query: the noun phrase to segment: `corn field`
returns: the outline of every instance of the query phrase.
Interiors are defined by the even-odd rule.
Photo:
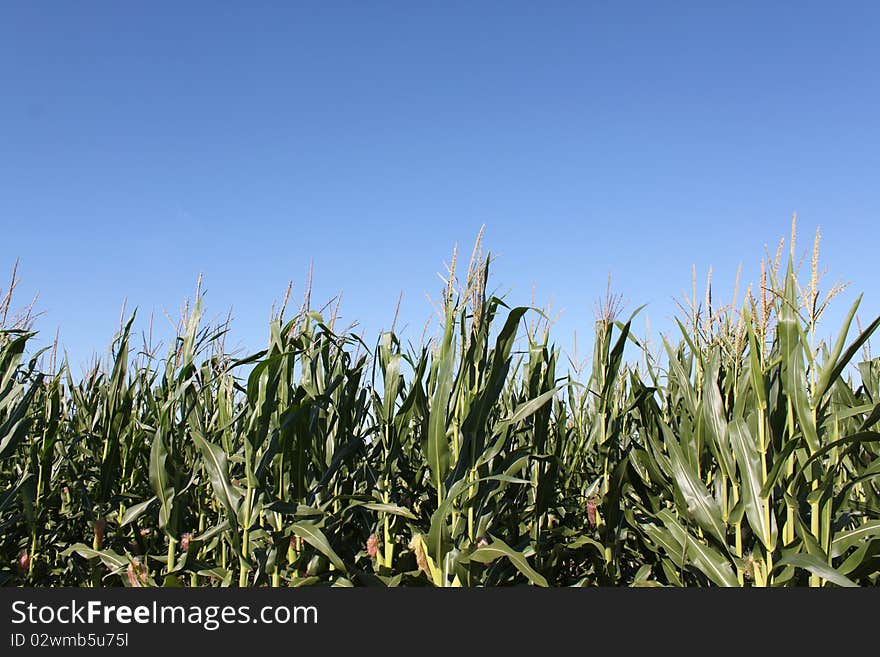
[[[582,365],[566,358],[551,339],[552,322],[536,308],[512,307],[486,290],[491,259],[477,250],[461,280],[451,271],[439,303],[441,319],[436,337],[415,348],[388,330],[370,345],[305,302],[291,318],[274,312],[266,350],[239,358],[224,350],[229,324],[205,322],[201,293],[186,311],[175,341],[160,353],[137,344],[133,314],[123,322],[108,355],[78,377],[44,351],[32,353],[33,320],[10,317],[7,294],[0,337],[0,583],[10,586],[436,586],[871,586],[880,584],[880,358],[871,358],[868,340],[880,321],[856,326],[857,301],[831,341],[818,340],[817,321],[834,292],[819,294],[815,250],[809,282],[800,282],[793,245],[787,262],[766,258],[760,283],[741,300],[713,309],[711,293],[682,305],[675,336],[666,336],[657,350],[637,335],[617,296],[608,294],[596,313],[591,361]]]

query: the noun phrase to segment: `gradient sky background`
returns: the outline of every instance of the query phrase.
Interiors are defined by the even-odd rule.
[[[873,2],[637,3],[179,2],[7,2],[0,6],[0,273],[5,277],[20,256],[19,303],[38,291],[43,345],[59,327],[74,366],[106,348],[118,322],[123,297],[144,316],[177,310],[204,271],[209,317],[234,309],[233,344],[254,351],[264,346],[270,308],[292,278],[299,296],[311,258],[315,267],[314,299],[327,299],[343,289],[342,321],[359,319],[371,344],[380,328],[387,328],[402,289],[401,323],[415,342],[432,310],[424,292],[437,296],[440,272],[455,243],[468,255],[480,226],[486,223],[485,244],[498,256],[492,280],[516,304],[555,299],[559,344],[591,333],[594,301],[604,292],[608,272],[631,309],[645,302],[654,329],[668,328],[674,298],[690,289],[693,264],[701,283],[712,264],[716,298],[728,297],[738,263],[752,279],[763,251],[788,232],[793,211],[800,215],[799,253],[808,253],[817,224],[823,228],[823,261],[832,279],[853,281],[826,327],[829,334],[856,292],[863,291],[862,322],[880,313],[877,267],[880,199],[880,4]]]

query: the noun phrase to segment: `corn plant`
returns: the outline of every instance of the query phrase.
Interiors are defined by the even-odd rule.
[[[822,297],[818,291],[817,240],[808,284],[798,279],[793,239],[788,263],[767,257],[759,288],[741,301],[714,308],[711,293],[682,307],[675,334],[663,336],[660,353],[632,330],[641,309],[624,318],[621,298],[608,292],[596,311],[591,361],[565,370],[549,314],[533,307],[512,306],[488,289],[491,259],[477,246],[461,281],[452,265],[439,298],[437,336],[414,346],[390,328],[369,345],[351,328],[339,329],[334,310],[312,308],[308,291],[294,316],[272,315],[265,350],[239,357],[224,349],[230,323],[205,320],[203,293],[183,311],[176,336],[163,352],[135,339],[136,313],[123,320],[106,356],[76,377],[57,349],[31,351],[36,317],[29,311],[9,317],[11,287],[0,310],[0,583],[23,586],[592,586],[876,586],[880,569],[880,432],[880,359],[871,357],[869,340],[880,320],[860,326],[856,301],[830,343],[818,339],[819,320],[837,288]]]

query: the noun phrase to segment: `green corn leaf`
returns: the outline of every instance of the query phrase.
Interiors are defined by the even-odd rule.
[[[289,527],[294,533],[320,552],[340,571],[344,573],[347,572],[346,566],[340,557],[332,548],[323,532],[314,523],[307,521],[298,521]]]
[[[547,587],[548,583],[546,579],[531,567],[523,554],[515,550],[498,538],[493,537],[490,545],[479,548],[470,555],[470,560],[480,563],[489,563],[501,557],[506,557],[532,584],[543,587]]]
[[[857,587],[855,583],[819,558],[810,554],[801,553],[787,556],[784,557],[777,562],[775,567],[780,568],[784,566],[791,566],[807,570],[815,575],[835,584],[842,587]]]
[[[677,484],[678,490],[684,502],[687,515],[691,518],[703,529],[709,532],[723,544],[726,543],[726,531],[719,504],[708,492],[702,482],[697,476],[685,459],[677,440],[665,424],[662,428],[669,453],[672,475]]]
[[[872,540],[880,536],[880,520],[871,520],[853,529],[842,531],[836,533],[831,545],[831,555],[833,559],[841,556],[846,553],[849,549],[863,542]]]
[[[448,409],[453,381],[452,371],[454,360],[453,330],[455,322],[451,303],[446,315],[446,323],[437,363],[435,389],[432,397],[428,425],[427,449],[428,455],[428,463],[432,476],[432,480],[439,499],[443,497],[443,483],[448,473],[450,465],[450,449],[447,435]]]
[[[131,523],[145,513],[150,506],[158,499],[156,495],[147,500],[127,508],[120,521],[120,526],[125,526]]]
[[[203,464],[211,482],[215,496],[225,508],[230,519],[235,520],[243,500],[243,496],[231,483],[228,472],[227,455],[221,447],[208,441],[197,431],[192,431],[192,437],[202,457]]]
[[[172,513],[175,490],[166,468],[168,453],[161,435],[157,432],[153,439],[150,453],[149,470],[149,478],[151,486],[159,502],[159,527],[170,531],[168,525]]]
[[[742,490],[746,516],[752,529],[759,538],[765,548],[772,551],[775,547],[777,535],[776,518],[768,504],[768,500],[762,492],[765,484],[762,472],[761,460],[755,439],[752,435],[748,425],[742,418],[736,418],[729,424],[729,433],[742,482]]]

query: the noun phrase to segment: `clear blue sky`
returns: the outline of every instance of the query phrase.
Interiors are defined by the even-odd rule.
[[[880,4],[873,2],[635,3],[393,2],[82,2],[4,2],[0,11],[0,269],[5,275],[20,256],[21,300],[38,290],[44,343],[59,326],[74,365],[105,348],[116,326],[123,297],[142,314],[176,309],[204,271],[209,315],[235,308],[234,342],[254,351],[264,346],[268,311],[292,277],[295,297],[314,258],[316,300],[344,290],[343,319],[359,319],[370,339],[389,322],[402,289],[401,322],[416,341],[440,284],[436,276],[456,242],[467,254],[480,225],[487,224],[485,243],[498,257],[493,280],[515,304],[555,297],[560,342],[591,332],[593,300],[603,293],[608,271],[632,307],[645,303],[655,329],[668,320],[675,296],[689,289],[693,264],[702,280],[710,263],[722,297],[741,261],[752,276],[766,244],[772,249],[798,211],[804,251],[817,225],[823,226],[823,259],[832,277],[854,282],[842,304],[864,290],[863,318],[880,313],[877,248],[880,201]]]

